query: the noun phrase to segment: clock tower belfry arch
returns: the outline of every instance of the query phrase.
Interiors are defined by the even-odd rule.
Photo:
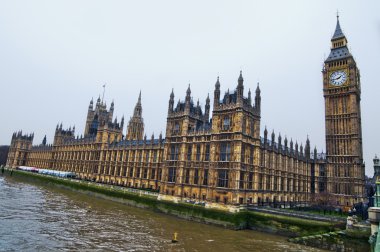
[[[325,127],[327,163],[327,192],[336,195],[337,204],[341,205],[350,206],[355,203],[363,200],[364,194],[364,187],[365,169],[363,159],[362,138],[361,115],[360,101],[361,97],[360,72],[353,57],[350,52],[347,46],[347,40],[341,29],[339,21],[339,16],[337,16],[337,23],[335,31],[331,41],[331,51],[327,59],[325,60],[323,70],[323,90],[325,101]]]

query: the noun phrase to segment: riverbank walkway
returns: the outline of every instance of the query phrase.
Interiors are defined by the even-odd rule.
[[[339,222],[346,222],[346,217],[342,216],[342,217],[337,216],[333,216],[321,215],[313,213],[309,213],[305,212],[286,209],[275,208],[263,207],[248,207],[248,210],[253,211],[277,215],[287,216],[300,218],[305,219],[318,221]]]

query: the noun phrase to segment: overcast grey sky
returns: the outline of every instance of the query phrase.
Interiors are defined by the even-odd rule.
[[[325,150],[324,123],[324,108],[321,71],[324,58],[328,56],[331,38],[336,24],[336,12],[339,8],[342,29],[348,39],[349,45],[361,71],[363,140],[367,174],[373,175],[372,159],[376,153],[380,154],[379,120],[380,12],[380,1],[334,1],[328,0],[312,1],[95,1],[0,1],[0,67],[1,105],[0,144],[5,145],[10,143],[12,132],[21,129],[25,132],[35,132],[35,144],[39,144],[46,133],[51,143],[56,124],[62,120],[64,127],[75,125],[79,135],[83,133],[88,105],[92,97],[96,98],[102,91],[102,83],[107,83],[105,98],[108,102],[115,101],[115,113],[120,120],[123,113],[128,121],[141,88],[146,133],[149,137],[154,132],[156,136],[165,131],[168,100],[172,87],[175,92],[175,100],[184,99],[189,81],[195,102],[199,98],[203,106],[208,92],[212,99],[216,77],[220,76],[222,92],[236,88],[239,71],[243,71],[246,96],[249,88],[253,91],[258,80],[262,91],[262,108],[261,131],[267,124],[267,129],[304,143],[308,134],[312,145],[316,145],[320,151]]]

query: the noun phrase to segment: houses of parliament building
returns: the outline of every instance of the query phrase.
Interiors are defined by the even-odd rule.
[[[17,132],[13,134],[7,162],[8,167],[28,166],[74,172],[82,179],[128,187],[150,189],[159,191],[161,199],[177,201],[192,200],[202,202],[211,207],[223,206],[266,205],[276,203],[288,203],[311,202],[316,196],[324,192],[335,196],[336,205],[349,206],[364,199],[364,170],[360,103],[361,95],[360,73],[354,58],[349,51],[346,38],[341,29],[338,18],[336,28],[331,41],[331,51],[322,69],[325,107],[326,154],[319,154],[316,149],[312,149],[308,138],[303,145],[264,129],[264,135],[260,137],[261,127],[261,92],[258,84],[254,94],[249,90],[246,96],[242,71],[238,77],[236,90],[222,93],[219,78],[216,80],[213,99],[207,98],[203,109],[198,102],[194,104],[189,85],[184,100],[180,100],[176,104],[173,90],[170,95],[168,106],[165,137],[144,136],[144,123],[142,113],[141,92],[128,124],[125,136],[123,135],[124,117],[119,122],[114,117],[114,103],[108,108],[100,98],[90,102],[83,136],[76,137],[75,128],[63,128],[62,124],[56,126],[53,144],[47,144],[45,136],[42,145],[32,146],[34,135]]]

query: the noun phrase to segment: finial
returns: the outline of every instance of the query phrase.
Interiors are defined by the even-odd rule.
[[[242,70],[240,70],[239,80],[238,78],[238,80],[240,84],[243,80],[242,74]]]
[[[339,20],[339,10],[337,10],[337,20]]]
[[[219,76],[218,74],[216,84],[215,85],[216,89],[219,89],[220,87]]]

